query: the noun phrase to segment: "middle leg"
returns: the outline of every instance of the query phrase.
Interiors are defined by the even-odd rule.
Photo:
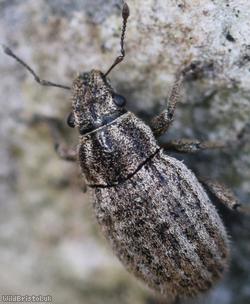
[[[182,153],[193,153],[209,149],[219,149],[226,148],[230,147],[233,143],[234,142],[227,143],[229,142],[217,141],[205,141],[186,139],[179,139],[177,140],[173,140],[160,145],[162,146],[161,147],[169,151],[177,152]]]
[[[202,141],[194,139],[180,139],[174,140],[161,144],[161,147],[166,150],[181,153],[195,153],[203,150],[212,149],[232,149],[236,147],[239,148],[245,145],[249,140],[250,129],[250,125],[248,122],[236,137],[236,138],[231,140],[225,141],[221,140],[213,141],[206,140],[208,141]]]

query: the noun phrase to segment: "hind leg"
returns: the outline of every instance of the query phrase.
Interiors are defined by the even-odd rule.
[[[223,204],[228,208],[232,210],[239,210],[237,209],[241,207],[241,205],[238,200],[235,196],[233,192],[223,184],[220,183],[216,181],[212,181],[208,179],[199,178],[199,180],[206,190],[211,193]]]
[[[213,181],[206,179],[200,178],[199,180],[206,190],[214,195],[218,200],[221,203],[231,210],[242,212],[246,214],[250,214],[250,208],[247,206],[242,206],[232,191],[223,184],[219,183],[220,182]]]

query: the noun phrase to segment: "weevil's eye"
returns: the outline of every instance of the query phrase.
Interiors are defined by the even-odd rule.
[[[89,74],[90,73],[84,72],[80,74],[79,77],[83,80],[85,85],[87,85],[88,82],[90,77]]]
[[[117,106],[121,107],[125,106],[126,102],[126,101],[125,97],[122,96],[118,94],[114,94],[113,96],[114,100],[114,102]]]
[[[75,119],[73,113],[72,112],[68,115],[67,122],[68,126],[72,128],[76,127],[75,126]]]

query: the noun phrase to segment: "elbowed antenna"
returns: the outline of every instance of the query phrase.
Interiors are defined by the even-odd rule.
[[[117,57],[112,65],[109,69],[105,74],[104,76],[106,77],[116,65],[120,63],[124,58],[125,57],[124,42],[126,30],[127,20],[129,16],[130,13],[128,4],[126,2],[123,4],[122,15],[123,21],[121,37],[121,43],[120,41],[121,49],[121,55]]]
[[[45,86],[53,86],[69,90],[71,89],[71,87],[59,84],[54,83],[49,81],[40,79],[40,78],[29,65],[24,62],[24,61],[14,54],[10,48],[4,45],[2,45],[4,53],[13,58],[17,61],[29,71],[34,77],[35,81],[39,83],[40,85]]]

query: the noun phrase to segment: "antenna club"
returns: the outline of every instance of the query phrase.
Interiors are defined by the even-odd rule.
[[[12,55],[13,54],[9,47],[5,46],[7,45],[2,44],[2,46],[4,53],[6,53],[8,55]]]
[[[112,71],[114,67],[120,63],[124,58],[125,57],[124,42],[126,30],[127,20],[129,16],[130,12],[129,11],[129,7],[126,2],[124,2],[122,10],[123,26],[122,24],[121,38],[120,42],[121,50],[120,49],[121,55],[117,57],[112,65],[109,69],[104,75],[105,77]]]
[[[123,6],[122,12],[122,16],[124,20],[127,20],[130,14],[130,10],[128,4],[125,2]]]

